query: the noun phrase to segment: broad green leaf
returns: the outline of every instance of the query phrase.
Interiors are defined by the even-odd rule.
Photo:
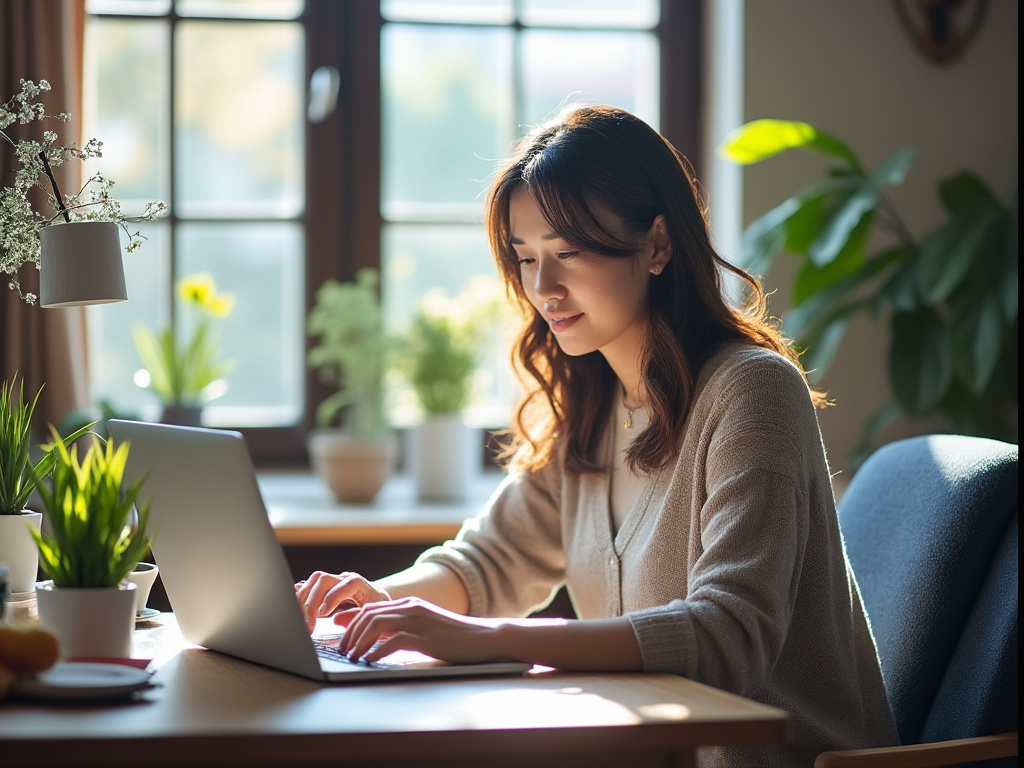
[[[820,230],[826,216],[830,216],[848,196],[850,190],[855,189],[858,183],[857,177],[847,175],[839,177],[832,177],[803,189],[795,198],[800,201],[799,207],[791,214],[786,222],[786,249],[793,254],[805,254]]]
[[[943,301],[955,290],[975,263],[982,255],[980,248],[986,239],[990,228],[998,223],[998,211],[986,207],[980,211],[972,206],[961,211],[939,229],[931,233],[922,244],[918,265],[918,281],[925,299],[933,304]]]
[[[982,393],[988,385],[1002,351],[1004,330],[1002,305],[997,295],[991,295],[979,303],[961,307],[952,313],[950,319],[950,339],[954,368],[958,376],[976,393]]]
[[[917,262],[909,259],[909,253],[905,248],[901,247],[896,250],[902,253],[904,262],[886,281],[876,294],[871,306],[872,315],[877,321],[890,305],[894,310],[902,312],[911,312],[916,310],[924,304],[918,283],[917,274]]]
[[[912,416],[922,416],[935,407],[946,393],[954,376],[942,320],[930,309],[924,309],[913,313],[897,312],[892,316],[889,361],[890,383],[897,401],[903,411]]]
[[[802,339],[817,332],[817,328],[827,321],[838,311],[837,306],[854,295],[859,287],[896,263],[906,258],[906,251],[901,248],[896,248],[873,257],[862,264],[855,272],[825,289],[808,297],[803,303],[785,313],[784,328],[793,338]],[[868,297],[856,303],[859,308],[867,307],[872,299]]]
[[[718,151],[721,156],[740,164],[756,163],[789,149],[804,148],[837,158],[858,171],[861,167],[859,161],[847,145],[837,138],[826,133],[805,122],[768,119],[762,119],[749,122],[731,132],[719,146]]]
[[[940,182],[938,188],[940,199],[945,207],[951,214],[955,214],[966,207],[980,203],[997,207],[999,203],[990,189],[977,175],[966,171],[961,172]]]
[[[792,197],[773,209],[764,214],[749,225],[745,231],[742,240],[741,267],[756,275],[764,275],[783,246],[786,238],[786,221],[800,209],[802,203],[798,197]]]
[[[849,238],[846,245],[833,261],[820,267],[809,259],[804,261],[793,283],[793,303],[798,306],[812,296],[828,289],[833,285],[858,272],[864,264],[864,244],[871,227],[873,214],[869,213],[862,219]]]
[[[877,206],[881,195],[878,188],[868,181],[849,197],[832,216],[808,249],[808,256],[817,266],[823,266],[833,261],[847,245],[852,234],[863,218]]]
[[[871,178],[878,187],[887,186],[897,186],[902,184],[916,156],[916,149],[909,147],[897,151],[890,156],[871,174]]]
[[[821,330],[814,339],[808,341],[802,362],[808,373],[808,379],[813,384],[820,384],[832,363],[851,320],[857,309],[857,306],[851,306],[836,314]]]

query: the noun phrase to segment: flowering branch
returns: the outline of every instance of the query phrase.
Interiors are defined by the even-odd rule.
[[[0,189],[0,271],[10,276],[8,287],[17,291],[26,303],[35,304],[36,295],[23,292],[16,273],[28,262],[39,268],[40,254],[39,230],[62,217],[67,224],[73,221],[72,212],[81,211],[74,219],[112,222],[118,224],[128,236],[127,252],[133,252],[141,247],[144,236],[128,229],[128,221],[151,221],[166,212],[167,206],[161,201],[150,201],[140,217],[130,219],[124,215],[119,204],[109,193],[115,182],[98,173],[87,180],[77,194],[62,196],[52,170],[70,158],[85,160],[102,157],[102,142],[92,138],[80,149],[74,144],[58,145],[56,132],[43,130],[43,142],[28,140],[15,141],[3,130],[16,122],[23,124],[49,119],[68,122],[71,116],[66,113],[47,114],[39,94],[52,89],[47,81],[32,82],[22,79],[21,92],[0,105],[0,135],[13,146],[20,167],[15,172],[13,185]],[[28,199],[29,189],[41,188],[55,213],[48,218],[33,210]],[[47,189],[39,180],[48,178],[51,189]]]

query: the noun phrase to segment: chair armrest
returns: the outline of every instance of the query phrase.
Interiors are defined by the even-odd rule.
[[[814,764],[814,768],[929,768],[1003,757],[1009,757],[1018,755],[1018,732],[938,742],[870,749],[821,752]]]

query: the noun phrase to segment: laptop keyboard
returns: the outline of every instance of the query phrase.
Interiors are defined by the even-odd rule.
[[[339,636],[332,636],[330,637],[316,637],[312,638],[318,657],[334,662],[351,665],[356,667],[367,668],[385,669],[395,665],[378,662],[369,662],[351,659],[343,654],[338,649],[338,644]]]

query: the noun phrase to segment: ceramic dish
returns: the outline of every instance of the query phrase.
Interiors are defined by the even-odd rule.
[[[74,662],[59,662],[51,668],[40,673],[33,678],[21,680],[13,687],[12,692],[27,698],[72,701],[120,698],[150,687],[150,672],[119,664]]]
[[[160,615],[160,611],[156,609],[147,607],[138,612],[135,617],[135,621],[136,623],[152,621]]]

